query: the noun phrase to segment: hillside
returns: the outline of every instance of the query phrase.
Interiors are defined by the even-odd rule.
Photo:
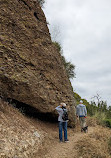
[[[88,133],[81,133],[80,131],[80,127],[78,122],[76,122],[76,129],[68,128],[68,137],[70,141],[69,143],[59,143],[58,134],[58,127],[57,123],[45,122],[38,119],[28,118],[20,113],[18,110],[9,105],[5,102],[1,100],[0,101],[0,154],[0,158],[110,158],[110,154],[111,146],[108,146],[109,139],[111,136],[111,130],[107,128],[97,125],[97,124],[96,120],[92,119],[89,116],[87,119],[87,124],[89,125],[89,129]]]
[[[3,101],[0,98],[0,158],[12,158],[17,157],[22,158],[29,157],[33,157],[34,153],[36,153],[38,149],[38,148],[42,143],[43,140],[44,142],[44,138],[46,133],[38,127],[34,125],[32,121],[24,116],[17,110],[7,103]]]

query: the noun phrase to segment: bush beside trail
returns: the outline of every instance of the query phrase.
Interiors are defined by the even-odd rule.
[[[103,124],[107,127],[111,128],[111,119],[104,119],[103,122]]]
[[[95,128],[93,129],[93,133],[91,133],[88,135],[83,136],[83,138],[76,143],[76,148],[78,155],[77,157],[86,158],[86,157],[89,158],[110,158],[111,154],[109,149],[111,149],[111,144],[110,146],[111,140],[109,141],[110,136],[111,134],[111,130],[107,129],[109,128],[100,127],[102,126],[97,126],[92,128]]]

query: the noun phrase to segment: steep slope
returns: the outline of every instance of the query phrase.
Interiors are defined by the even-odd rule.
[[[38,2],[34,0],[1,0],[0,3],[0,47],[0,95],[6,98],[10,98],[16,100],[20,102],[25,103],[34,107],[41,112],[48,113],[54,113],[55,115],[54,108],[61,102],[65,102],[68,104],[70,113],[70,120],[72,121],[72,125],[74,125],[74,110],[75,112],[74,103],[75,105],[71,86],[62,62],[61,57],[56,48],[51,41],[49,32],[44,14],[40,7]]]
[[[0,158],[18,158],[16,157],[23,158],[32,158],[36,157],[34,155],[42,144],[46,135],[46,134],[47,133],[40,129],[40,125],[39,125],[37,120],[36,119],[36,124],[39,126],[35,126],[32,121],[24,116],[16,109],[15,109],[10,105],[9,105],[5,102],[3,102],[0,98]]]

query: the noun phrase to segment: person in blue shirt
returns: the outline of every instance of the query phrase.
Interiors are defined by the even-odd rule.
[[[63,129],[64,133],[64,142],[68,142],[69,140],[67,138],[67,121],[65,121],[62,119],[63,113],[63,109],[67,111],[66,106],[66,104],[64,103],[60,103],[60,105],[54,109],[58,110],[57,111],[59,115],[58,117],[59,127],[59,138],[60,142],[63,142],[62,131]]]

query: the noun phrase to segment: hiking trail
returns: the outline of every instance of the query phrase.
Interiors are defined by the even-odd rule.
[[[37,153],[36,158],[77,158],[76,143],[80,140],[84,139],[83,137],[86,135],[88,135],[92,133],[93,133],[94,129],[94,127],[89,127],[88,132],[89,133],[81,133],[80,131],[80,127],[76,127],[75,129],[68,128],[68,136],[69,142],[65,143],[64,142],[60,143],[58,137],[58,129],[57,124],[55,127],[53,124],[53,127],[49,127],[49,124],[47,127],[49,128],[45,129],[44,127],[44,130],[48,132],[46,140],[41,148],[38,152],[38,155]]]

